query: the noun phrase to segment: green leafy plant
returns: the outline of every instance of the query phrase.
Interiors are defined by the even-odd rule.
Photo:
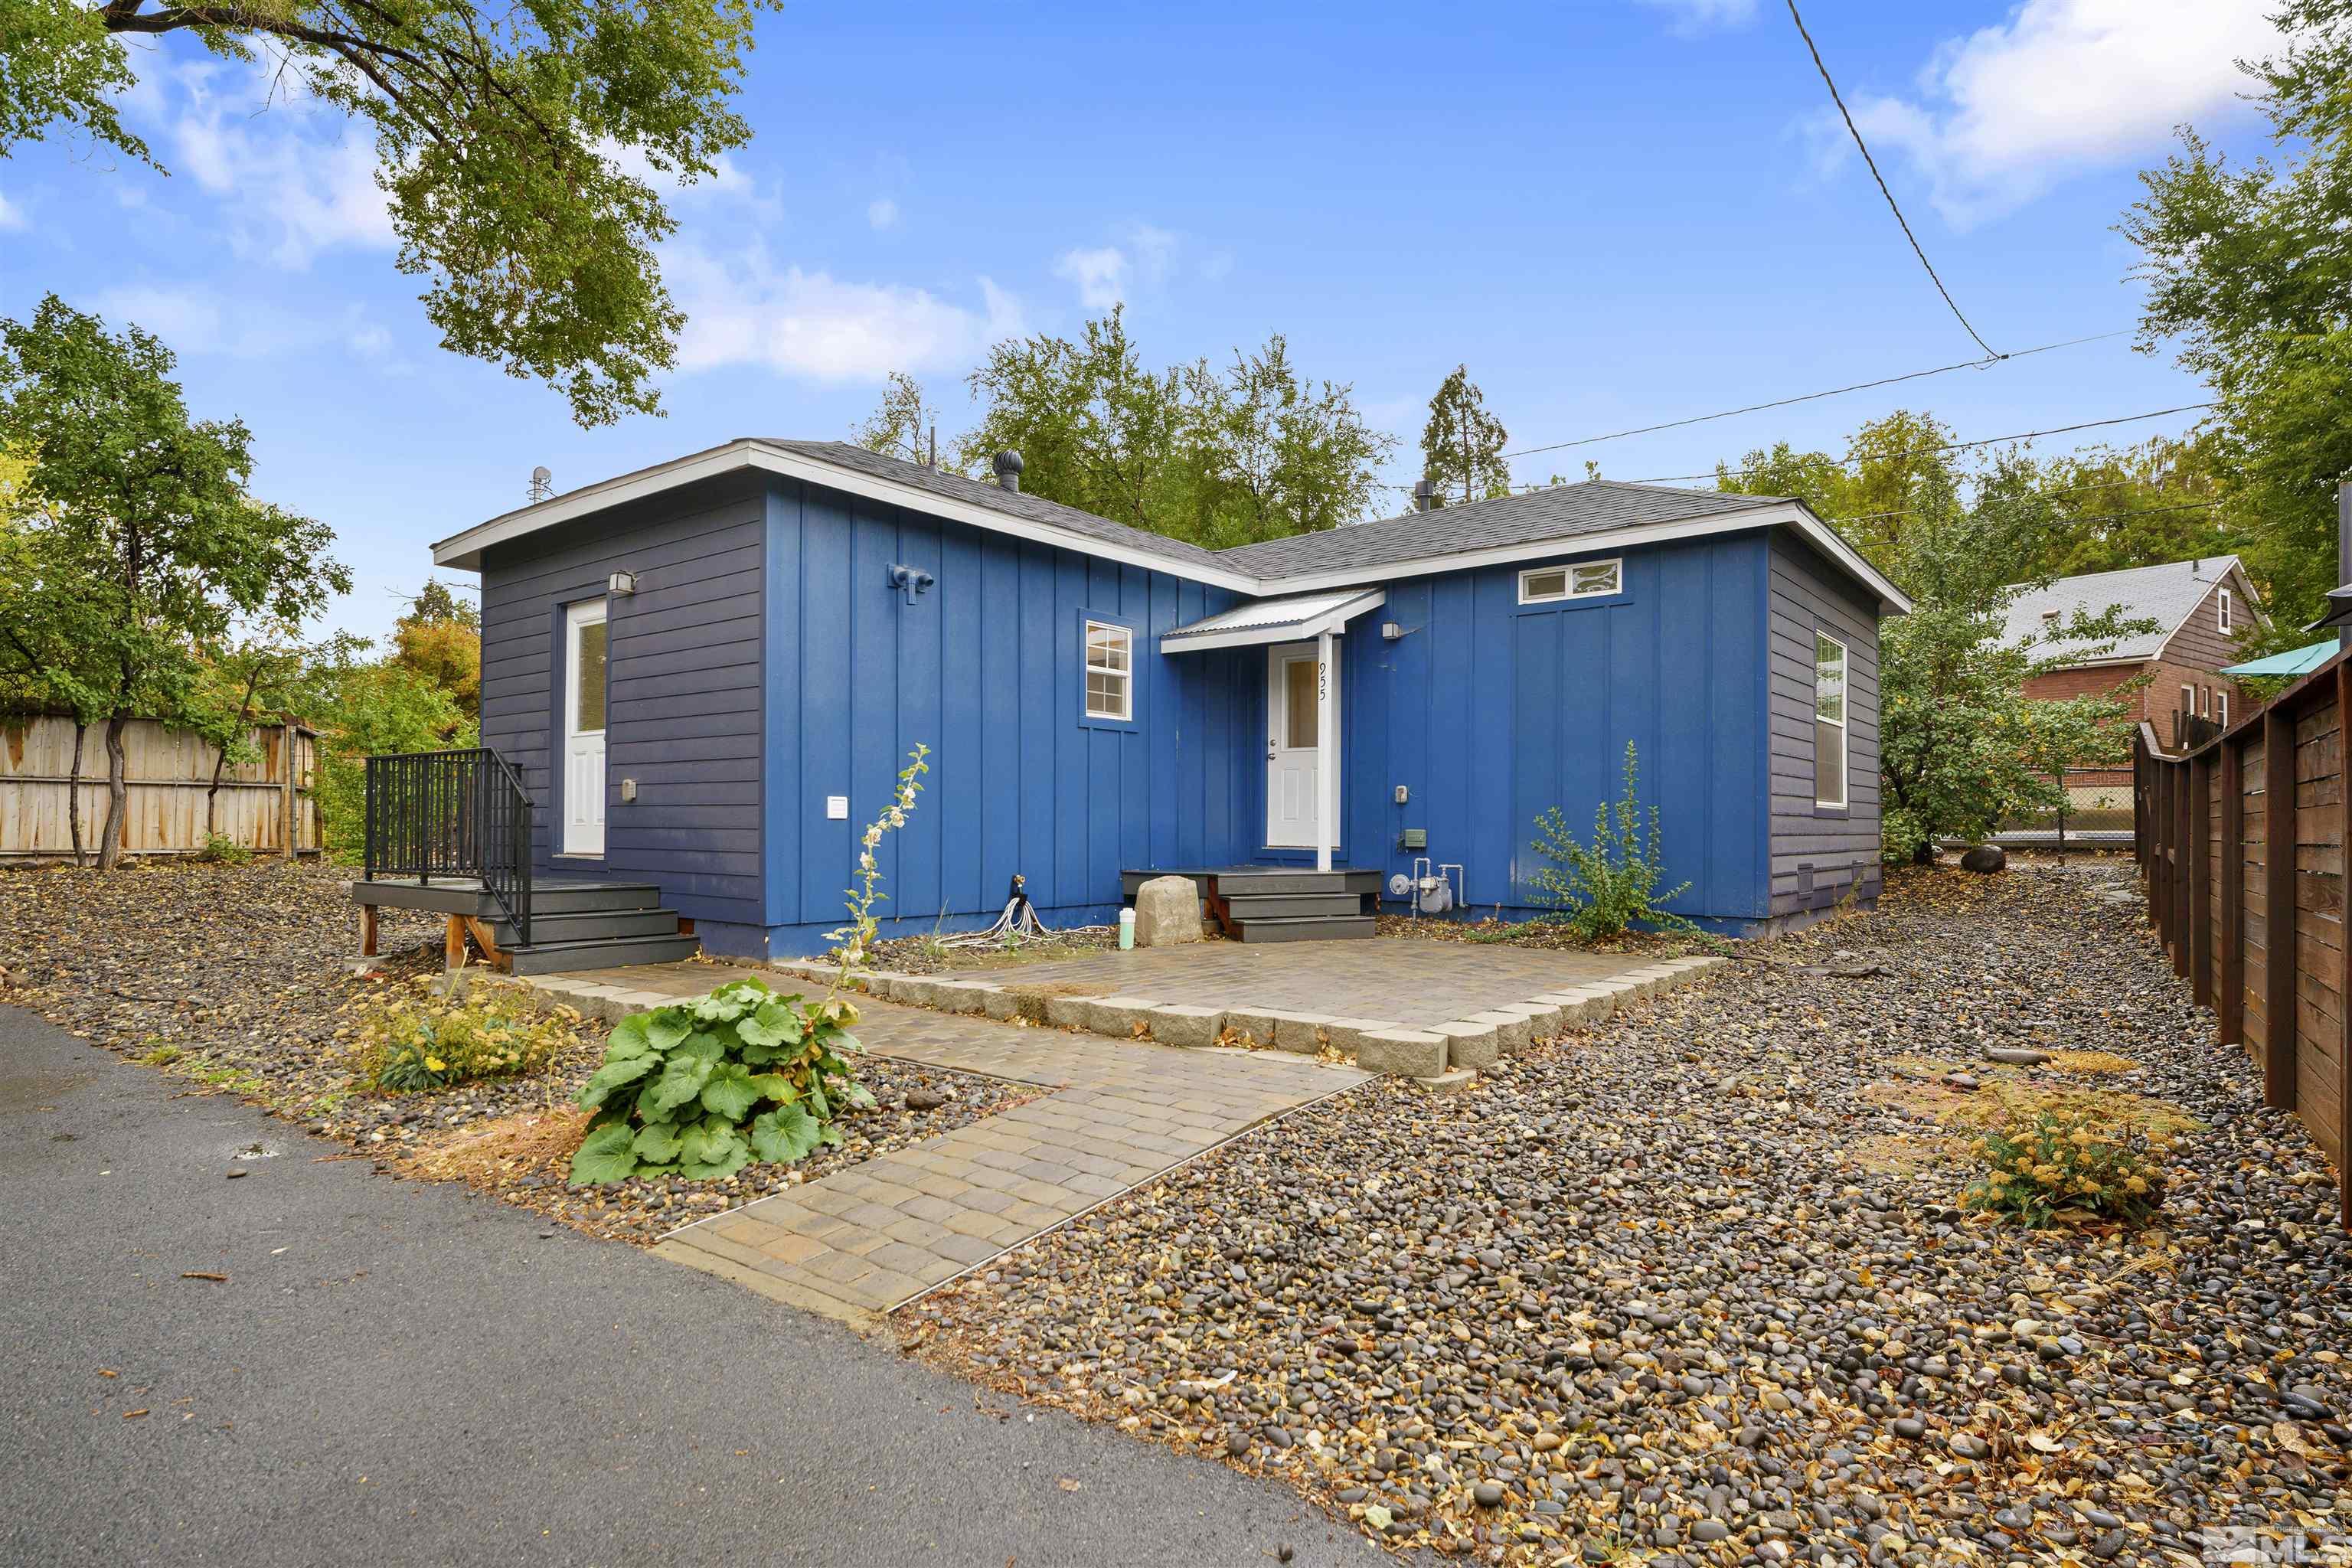
[[[577,1102],[595,1112],[570,1168],[574,1185],[608,1184],[643,1174],[677,1174],[695,1181],[724,1178],[753,1161],[787,1164],[842,1140],[835,1121],[843,1110],[871,1107],[875,1097],[857,1081],[849,1059],[859,1048],[850,1031],[858,1012],[841,993],[854,986],[879,929],[872,907],[884,898],[877,849],[887,833],[904,825],[919,792],[928,748],[918,745],[898,777],[891,802],[860,838],[856,887],[847,890],[848,924],[831,933],[840,967],[829,994],[816,1002],[777,994],[754,976],[731,981],[701,997],[626,1017],[612,1032],[604,1063],[582,1089]]]
[[[474,1079],[543,1074],[564,1052],[581,1046],[583,1016],[570,1007],[547,1007],[527,988],[477,980],[456,997],[439,994],[429,978],[389,994],[363,1000],[358,1010],[357,1040],[353,1052],[354,1078],[370,1088],[401,1093],[431,1091]]]
[[[1622,796],[1613,807],[1605,802],[1597,808],[1591,843],[1579,840],[1556,805],[1537,819],[1534,850],[1550,864],[1538,868],[1531,880],[1543,902],[1562,912],[1559,917],[1586,940],[1616,937],[1635,923],[1695,931],[1689,920],[1662,908],[1690,887],[1687,881],[1663,892],[1662,839],[1658,808],[1649,807],[1645,837],[1639,795],[1636,747],[1631,741],[1625,748]]]
[[[252,851],[234,838],[214,831],[206,836],[197,858],[208,863],[230,865],[249,864],[253,858]]]
[[[858,1017],[854,1005],[835,995],[811,1005],[796,995],[778,995],[756,977],[745,976],[694,1000],[633,1016],[614,1027],[603,1065],[582,1089],[578,1102],[596,1113],[570,1168],[573,1184],[605,1184],[640,1174],[677,1174],[700,1181],[730,1175],[753,1160],[787,1164],[841,1137],[833,1121],[843,1108],[872,1106],[873,1095],[857,1083],[848,1058],[859,1048],[849,1029]]]
[[[2164,1181],[2160,1157],[2170,1142],[2167,1135],[2077,1114],[2044,1110],[1987,1131],[1974,1146],[1991,1169],[1961,1196],[1964,1206],[2014,1218],[2030,1228],[2045,1228],[2067,1217],[2114,1219],[2134,1226],[2145,1222],[2162,1203]]]

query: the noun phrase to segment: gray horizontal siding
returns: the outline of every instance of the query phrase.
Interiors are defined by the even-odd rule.
[[[541,533],[488,552],[483,565],[483,740],[520,768],[539,808],[540,874],[652,882],[682,914],[703,921],[760,924],[762,908],[761,681],[764,502],[757,493],[708,491]],[[606,849],[601,867],[551,859],[562,821],[559,778],[551,768],[562,605],[600,595],[614,572],[635,573],[637,592],[609,603]],[[619,803],[622,777],[636,780],[637,802]]]
[[[1769,762],[1770,911],[1777,917],[1832,901],[1858,879],[1867,893],[1875,891],[1880,858],[1879,671],[1876,604],[1801,542],[1777,529],[1772,535],[1769,570],[1768,752]],[[1843,812],[1815,806],[1814,641],[1818,630],[1848,646],[1848,805]],[[1802,890],[1809,867],[1814,891],[1809,897]]]

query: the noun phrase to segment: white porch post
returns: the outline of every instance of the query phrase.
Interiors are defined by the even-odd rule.
[[[1334,692],[1336,637],[1328,628],[1318,635],[1317,816],[1317,870],[1331,870],[1332,847],[1337,835],[1338,787],[1338,749],[1334,743],[1337,712]]]

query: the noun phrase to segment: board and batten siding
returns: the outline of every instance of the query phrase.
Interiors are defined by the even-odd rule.
[[[1158,635],[1231,605],[1232,593],[798,481],[780,481],[766,498],[769,725],[765,921],[773,952],[814,952],[842,921],[860,832],[889,802],[897,773],[919,742],[930,749],[919,806],[879,847],[886,932],[972,929],[997,917],[1015,873],[1049,925],[1115,919],[1122,868],[1245,861],[1259,833],[1262,649],[1161,657]],[[1081,622],[1090,614],[1134,631],[1134,720],[1124,724],[1083,719]],[[933,582],[911,599],[888,581],[894,564],[929,574]],[[846,816],[827,816],[830,796],[847,796]]]
[[[517,767],[535,802],[536,870],[541,877],[653,883],[715,952],[753,952],[764,909],[761,801],[764,499],[756,486],[739,484],[673,495],[492,548],[482,562],[482,740]],[[551,765],[559,716],[565,605],[605,596],[611,574],[634,574],[635,592],[608,598],[605,851],[601,860],[561,856],[562,769]],[[635,779],[638,798],[625,806],[618,799],[622,779]]]
[[[1784,531],[1774,531],[1769,546],[1769,639],[1770,912],[1776,919],[1832,907],[1858,879],[1864,899],[1875,897],[1880,880],[1879,667],[1876,605],[1863,589]],[[1848,728],[1848,805],[1842,810],[1815,804],[1814,671],[1817,632],[1846,644],[1849,659]]]
[[[1352,627],[1343,650],[1347,863],[1409,873],[1417,852],[1401,847],[1403,829],[1425,828],[1432,860],[1461,863],[1469,911],[1523,915],[1544,907],[1533,878],[1545,862],[1534,851],[1536,818],[1556,805],[1572,834],[1589,843],[1596,808],[1620,797],[1626,742],[1635,745],[1642,801],[1658,806],[1667,886],[1691,883],[1668,907],[1722,928],[1747,929],[1766,914],[1764,679],[1757,655],[1765,638],[1766,544],[1756,531],[1616,551],[1591,550],[1547,560],[1391,583],[1386,605]],[[1517,574],[1526,567],[1612,558],[1623,560],[1623,593],[1587,602],[1521,605]],[[1380,623],[1396,622],[1404,635],[1383,640]]]

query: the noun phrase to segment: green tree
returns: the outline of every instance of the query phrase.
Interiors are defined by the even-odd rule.
[[[288,697],[289,707],[318,731],[315,792],[322,843],[330,856],[345,862],[358,858],[363,835],[364,760],[371,754],[420,752],[477,744],[479,727],[449,689],[426,674],[390,659],[373,659],[367,640],[342,635],[312,651],[296,688]]]
[[[889,372],[883,397],[877,409],[855,428],[851,437],[856,444],[877,453],[919,462],[928,460],[927,433],[935,437],[940,410],[927,401],[921,384],[905,372]]]
[[[2237,167],[2191,130],[2163,168],[2142,174],[2146,195],[2118,226],[2142,254],[2137,275],[2149,289],[2138,342],[2144,353],[2173,342],[2179,363],[2212,387],[2218,472],[2239,521],[2250,568],[2268,590],[2275,624],[2292,628],[2314,619],[2338,577],[2334,523],[2336,487],[2352,466],[2352,0],[2284,0],[2276,21],[2294,41],[2283,55],[2251,66],[2281,163],[2260,157]]]
[[[1421,443],[1424,475],[1434,483],[1433,504],[1444,505],[1458,488],[1461,501],[1503,496],[1511,493],[1511,471],[1502,454],[1508,438],[1504,426],[1486,410],[1482,391],[1467,378],[1466,365],[1458,365],[1432,397]]]
[[[305,666],[306,651],[278,629],[265,629],[205,653],[182,719],[185,727],[215,748],[215,756],[205,795],[204,831],[209,840],[217,827],[217,797],[228,769],[255,761],[260,754],[252,735],[255,724],[281,715]],[[289,843],[289,859],[298,846]]]
[[[478,715],[481,680],[481,643],[478,611],[474,605],[457,597],[445,584],[429,578],[407,612],[395,622],[390,661],[431,681],[448,692],[461,712],[471,718]]]
[[[426,279],[425,312],[448,348],[559,387],[583,426],[658,407],[653,378],[672,365],[680,316],[662,282],[654,248],[676,226],[652,180],[689,182],[715,174],[719,156],[749,140],[749,127],[731,108],[761,0],[549,0],[527,6],[493,7],[467,0],[276,0],[259,5],[156,4],[154,0],[11,0],[0,8],[0,152],[61,127],[152,164],[151,150],[119,121],[115,103],[133,85],[130,42],[183,32],[226,60],[268,59],[282,78],[367,126],[376,136],[377,182],[387,196],[403,272]]]
[[[29,456],[30,468],[11,505],[8,572],[0,575],[0,623],[28,674],[87,723],[104,718],[110,805],[99,847],[101,869],[119,860],[127,796],[122,734],[134,716],[188,723],[204,648],[223,643],[237,618],[283,628],[299,626],[351,584],[347,571],[323,555],[332,535],[324,525],[255,500],[246,489],[252,465],[249,433],[238,421],[192,421],[167,347],[134,325],[120,336],[50,295],[27,322],[0,321],[0,446]]]
[[[985,472],[994,452],[1010,447],[1023,454],[1024,489],[1052,500],[1213,549],[1329,528],[1364,517],[1381,490],[1374,477],[1394,443],[1366,426],[1346,384],[1314,381],[1297,371],[1279,335],[1219,371],[1204,360],[1159,372],[1145,366],[1116,308],[1108,317],[1087,322],[1076,342],[1045,334],[999,343],[970,378],[971,390],[985,403],[982,421],[957,443],[957,462],[968,470]]]

